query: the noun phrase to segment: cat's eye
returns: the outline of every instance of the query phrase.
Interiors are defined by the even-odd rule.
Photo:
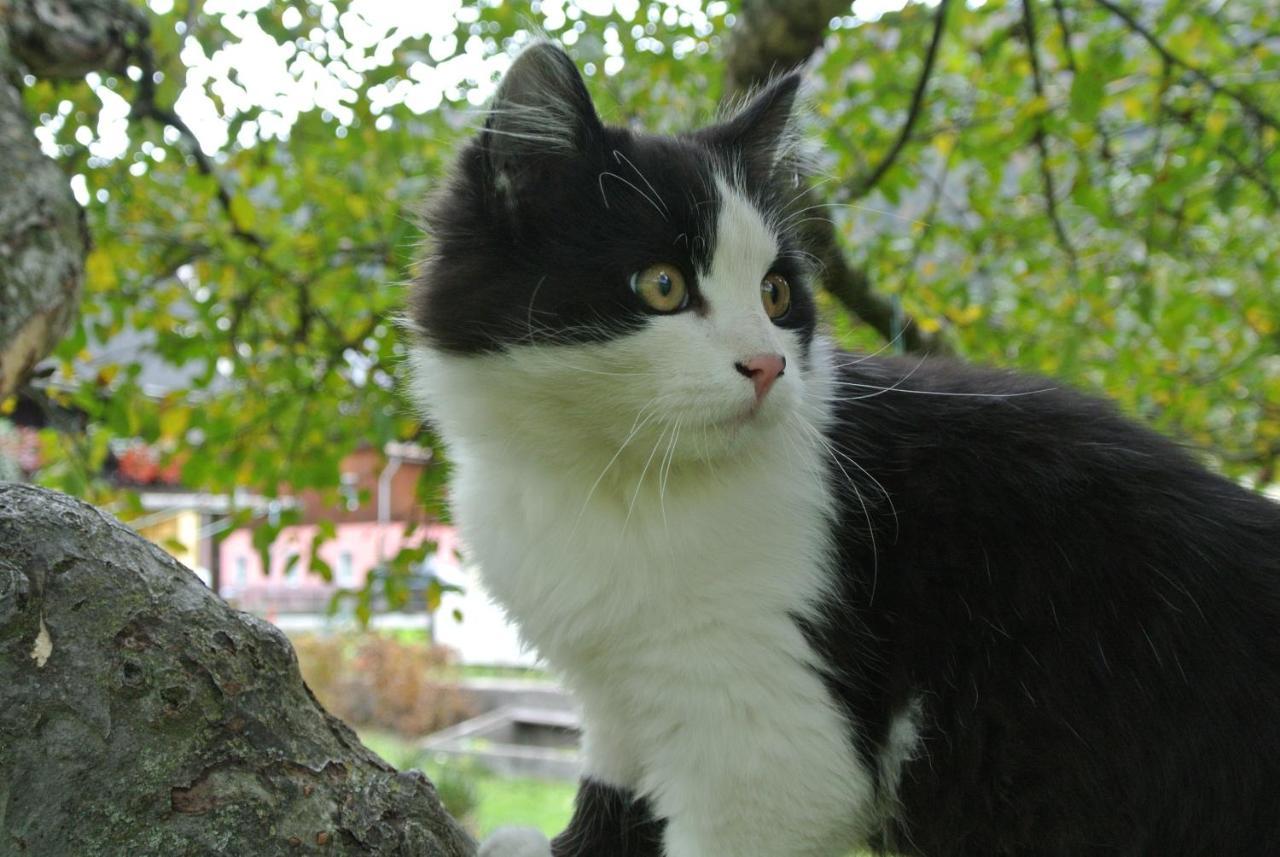
[[[634,292],[652,309],[658,312],[669,313],[683,309],[688,303],[688,292],[683,274],[675,265],[660,262],[634,274],[631,278],[631,286]]]
[[[776,320],[780,319],[788,313],[791,303],[791,291],[789,281],[780,273],[770,273],[762,280],[761,287],[763,305],[769,318]]]

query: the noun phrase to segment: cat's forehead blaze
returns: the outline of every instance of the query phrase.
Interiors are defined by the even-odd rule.
[[[722,178],[717,182],[719,199],[715,249],[705,279],[736,296],[740,293],[746,296],[754,303],[758,290],[755,285],[768,273],[778,257],[780,248],[778,238],[760,210],[738,189]]]

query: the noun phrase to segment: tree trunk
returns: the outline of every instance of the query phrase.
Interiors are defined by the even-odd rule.
[[[29,486],[0,483],[0,853],[7,855],[131,855],[400,855],[416,857],[471,857],[474,843],[443,808],[431,783],[420,772],[397,772],[360,744],[351,730],[321,708],[299,677],[295,655],[283,634],[272,625],[227,607],[187,569],[119,523],[80,501]]]
[[[0,202],[0,401],[15,391],[38,361],[44,358],[64,335],[78,305],[89,241],[82,208],[76,203],[63,171],[40,151],[16,81],[18,70],[11,47],[8,20],[14,13],[0,1],[0,79]]]

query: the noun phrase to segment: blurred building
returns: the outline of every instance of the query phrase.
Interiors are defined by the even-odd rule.
[[[341,589],[360,589],[374,570],[393,559],[404,548],[418,548],[426,541],[436,544],[418,576],[423,583],[441,571],[457,567],[455,534],[452,527],[424,519],[415,489],[429,458],[428,451],[391,443],[385,451],[367,447],[348,456],[341,463],[342,500],[336,505],[326,502],[318,492],[304,491],[291,498],[300,514],[300,522],[282,529],[268,550],[267,565],[253,542],[254,527],[242,527],[222,537],[219,552],[219,593],[236,606],[280,621],[287,616],[326,617],[334,594]],[[333,525],[333,537],[322,539],[316,555],[333,572],[331,581],[309,570],[313,549],[325,520]]]

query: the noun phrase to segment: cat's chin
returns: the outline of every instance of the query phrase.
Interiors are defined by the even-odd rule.
[[[739,454],[753,443],[766,442],[782,420],[781,408],[752,405],[733,411],[726,415],[713,417],[704,422],[702,431],[697,434],[692,433],[698,440],[697,456],[705,459]]]
[[[773,409],[764,409],[753,405],[726,416],[716,419],[709,423],[710,428],[730,433],[735,434],[752,427],[756,427],[774,422],[770,417]]]

